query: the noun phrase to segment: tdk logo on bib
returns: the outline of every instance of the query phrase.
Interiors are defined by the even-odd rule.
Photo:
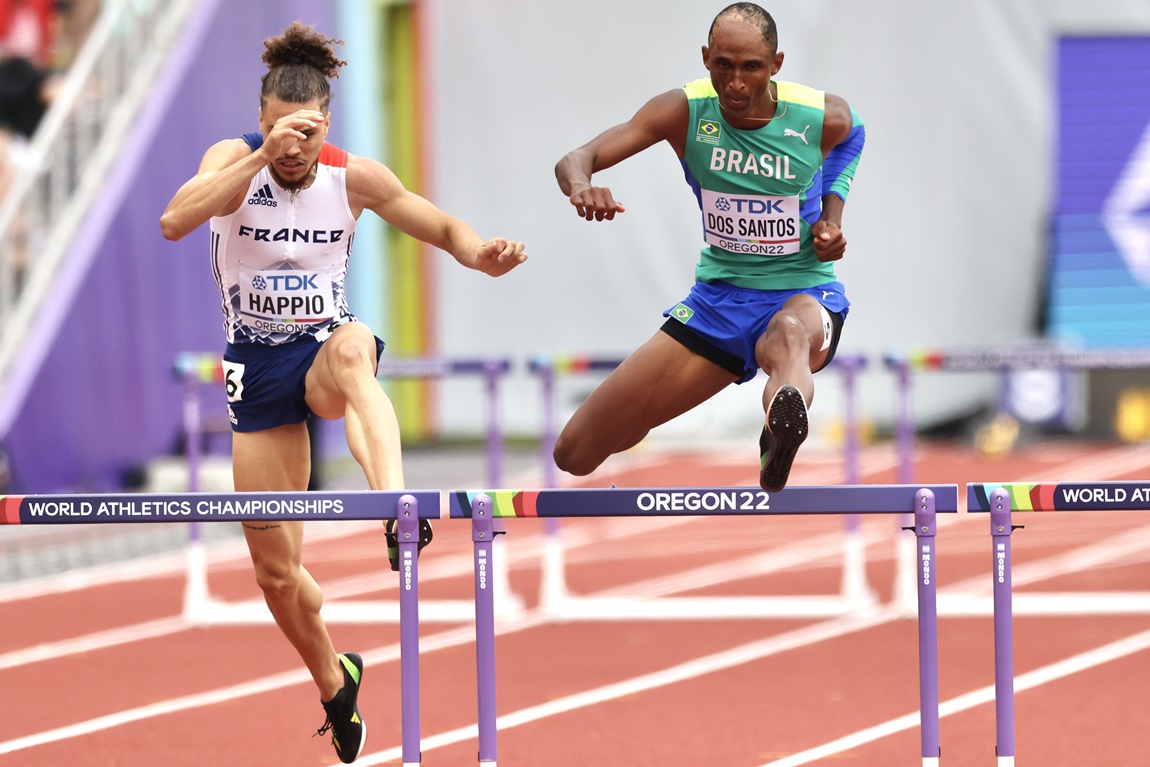
[[[266,290],[270,286],[271,290],[278,292],[283,291],[320,290],[320,286],[316,284],[317,274],[311,274],[303,275],[291,274],[283,275],[257,275],[252,280],[252,287],[257,290]]]

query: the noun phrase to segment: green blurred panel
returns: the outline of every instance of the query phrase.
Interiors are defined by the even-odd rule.
[[[383,43],[381,52],[386,123],[384,133],[385,161],[408,190],[422,194],[419,80],[416,15],[410,2],[393,1],[381,4]],[[391,227],[387,227],[385,255],[388,280],[386,316],[389,330],[388,353],[392,357],[422,356],[431,353],[433,345],[430,335],[429,277],[424,245]],[[423,380],[388,382],[388,388],[396,410],[403,440],[424,441],[434,436],[431,408],[432,384]]]

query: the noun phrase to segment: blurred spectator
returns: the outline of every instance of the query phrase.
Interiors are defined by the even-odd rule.
[[[26,139],[31,138],[47,108],[55,82],[54,77],[28,59],[18,57],[0,60],[0,129],[6,129]]]
[[[57,18],[55,0],[0,0],[0,59],[17,58],[27,59],[44,71],[54,68],[55,43],[54,36]]]
[[[27,146],[46,112],[61,77],[60,73],[72,63],[100,12],[101,0],[0,0],[0,202],[4,198],[14,178],[26,164]],[[12,231],[14,284],[18,287],[22,283],[27,260],[27,235],[22,216],[13,222]]]

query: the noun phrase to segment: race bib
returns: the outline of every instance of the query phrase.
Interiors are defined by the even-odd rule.
[[[267,332],[282,333],[300,332],[315,324],[331,320],[334,315],[334,303],[331,279],[328,273],[299,270],[254,270],[240,266],[240,314],[245,325]]]
[[[701,193],[706,243],[730,252],[772,256],[792,255],[799,252],[800,240],[800,223],[799,200],[798,196],[773,196],[719,193],[703,189]]]

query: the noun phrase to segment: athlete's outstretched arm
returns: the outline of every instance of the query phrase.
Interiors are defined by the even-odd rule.
[[[462,265],[496,277],[505,274],[527,259],[524,243],[500,237],[485,240],[467,223],[445,213],[426,199],[406,189],[392,171],[378,161],[350,155],[348,166],[348,192],[353,214],[358,216],[363,209],[371,210],[400,231],[449,253]]]
[[[642,151],[662,140],[668,141],[681,158],[689,112],[685,91],[678,89],[660,94],[644,104],[630,120],[606,130],[587,143],[563,156],[555,166],[555,174],[560,188],[575,208],[579,216],[588,220],[612,220],[617,213],[626,211],[624,206],[614,199],[609,188],[591,185],[592,175]]]

